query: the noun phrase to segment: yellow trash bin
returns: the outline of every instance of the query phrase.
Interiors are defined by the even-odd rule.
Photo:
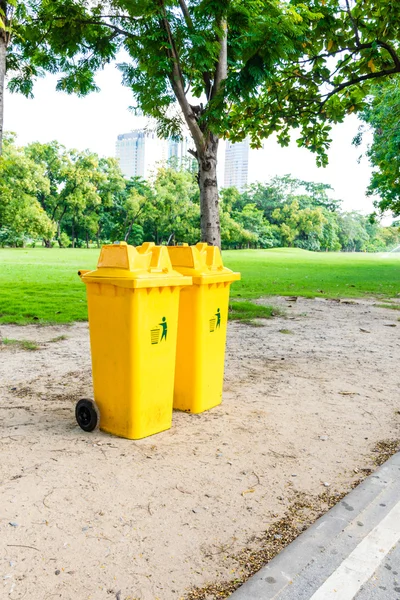
[[[184,246],[168,247],[173,268],[184,275],[193,277],[193,285],[182,289],[180,301],[174,394],[174,408],[195,413],[199,413],[221,404],[223,383],[225,349],[230,287],[232,282],[240,279],[240,275],[224,267],[219,248],[200,243],[195,246]]]
[[[173,270],[167,248],[148,243],[136,248],[122,243],[103,246],[96,271],[79,272],[87,290],[94,396],[100,416],[100,428],[107,432],[130,439],[140,439],[170,428],[172,419],[173,395],[179,300],[181,287],[190,285],[191,279]],[[88,401],[82,400],[81,413],[76,412],[78,422],[82,428],[89,431],[93,429]]]

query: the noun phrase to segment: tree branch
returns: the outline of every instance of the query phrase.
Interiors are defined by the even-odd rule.
[[[195,27],[187,6],[185,0],[178,0],[187,26],[190,31],[194,31]],[[207,100],[209,99],[211,94],[212,84],[209,73],[204,73],[202,75],[204,81]]]
[[[172,61],[172,72],[169,76],[170,83],[183,113],[186,122],[193,137],[198,154],[202,154],[204,147],[204,138],[200,128],[197,122],[196,116],[191,107],[186,97],[184,87],[184,82],[178,54],[175,43],[162,0],[160,2],[163,12],[163,16],[161,21],[161,25],[167,34],[168,40],[170,46],[169,57]]]
[[[8,31],[6,34],[6,44],[9,45],[11,41],[12,35],[12,29],[15,10],[15,7],[11,5],[10,7],[9,5],[9,15],[5,14],[5,22],[8,27]],[[6,12],[7,14],[7,9]]]
[[[192,30],[194,30],[194,24],[191,17],[187,6],[185,0],[178,0],[185,20],[188,28]]]
[[[350,46],[345,47],[341,47],[334,51],[311,56],[307,59],[299,60],[299,64],[307,65],[316,61],[320,59],[324,59],[336,57],[336,55],[348,51],[352,53],[356,53],[361,50],[368,49],[372,48],[372,42],[367,44],[363,44],[358,47]]]
[[[1,0],[0,3],[0,16],[2,19],[4,23],[4,29],[2,25],[0,28],[0,36],[4,41],[5,46],[7,47],[9,42],[9,35],[8,27],[9,27],[7,11],[7,4],[5,0]]]
[[[355,34],[355,38],[357,46],[361,45],[360,44],[359,32],[358,29],[357,24],[351,13],[351,9],[349,0],[346,0],[347,12],[350,19],[352,23],[354,32]]]
[[[220,49],[219,58],[214,78],[214,83],[212,91],[212,99],[219,91],[222,83],[227,77],[227,23],[225,19],[220,23],[222,30],[222,35],[220,39]]]
[[[350,46],[338,48],[336,51],[315,55],[303,60],[299,60],[299,64],[306,65],[314,62],[319,59],[324,58],[331,58],[337,55],[347,51],[351,52],[352,55],[356,54],[358,51],[372,49],[373,47],[373,43],[387,50],[391,56],[395,64],[400,66],[400,58],[392,47],[388,44],[380,40],[376,40],[373,42],[365,43],[354,46]]]
[[[98,21],[93,19],[84,19],[79,21],[79,23],[89,25],[98,25],[103,27],[107,27],[111,29],[117,33],[126,37],[137,39],[139,39],[139,36],[125,30],[111,23]],[[67,17],[53,17],[53,21],[63,21],[67,22]],[[40,19],[32,19],[32,22],[40,23]]]
[[[395,51],[390,45],[385,42],[381,41],[377,41],[377,44],[381,46],[382,48],[386,49],[392,58],[394,63],[399,70],[400,70],[400,59],[396,52]]]
[[[111,29],[117,33],[124,36],[125,37],[127,37],[135,39],[139,39],[139,36],[136,35],[122,29],[110,23],[106,22],[101,22],[93,20],[88,20],[86,21],[82,21],[82,23],[86,24],[90,24],[103,26],[107,27]]]
[[[98,15],[98,18],[105,18],[122,19],[126,19],[132,21],[142,20],[145,17],[141,16],[137,16],[121,15],[117,15],[113,14],[115,15]]]
[[[343,83],[339,85],[330,92],[326,94],[324,99],[321,103],[321,109],[329,99],[334,95],[346,88],[366,80],[373,79],[393,74],[400,73],[400,62],[399,67],[395,67],[389,70],[383,70],[378,72],[372,73],[367,74],[356,78]]]

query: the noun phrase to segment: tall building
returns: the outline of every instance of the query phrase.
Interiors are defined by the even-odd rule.
[[[134,130],[133,132],[118,135],[116,146],[116,156],[119,160],[121,169],[125,177],[129,178],[135,176],[140,176],[147,179],[151,174],[156,172],[158,167],[168,159],[168,141],[159,139],[154,131],[144,130]]]
[[[190,154],[188,154],[188,149],[192,147],[189,139],[186,137],[181,140],[177,141],[170,139],[168,141],[168,160],[175,159],[180,167],[184,161],[189,158],[192,158]]]
[[[233,143],[227,140],[225,152],[225,164],[224,187],[235,187],[242,193],[248,182],[249,141],[247,137],[243,142]]]
[[[191,156],[188,154],[189,142],[187,137],[180,141],[167,140],[158,138],[154,131],[143,129],[136,129],[129,133],[122,134],[118,135],[116,146],[116,156],[119,161],[121,169],[125,177],[129,178],[135,176],[140,176],[146,179],[151,175],[156,173],[157,169],[171,159],[175,158],[179,167],[185,158]]]

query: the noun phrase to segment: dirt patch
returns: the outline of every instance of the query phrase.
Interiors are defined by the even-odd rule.
[[[0,570],[6,598],[40,600],[58,596],[64,600],[139,599],[222,598],[255,568],[266,561],[378,464],[378,457],[391,455],[400,436],[398,363],[400,356],[400,343],[395,315],[365,299],[349,304],[321,300],[286,300],[276,298],[264,301],[285,308],[287,316],[274,318],[255,328],[233,322],[229,327],[224,402],[220,407],[199,416],[175,413],[172,430],[137,442],[115,438],[102,433],[85,434],[74,422],[74,401],[91,395],[89,340],[87,325],[41,327],[0,326],[2,338],[30,340],[39,344],[37,352],[26,352],[17,345],[0,347]]]

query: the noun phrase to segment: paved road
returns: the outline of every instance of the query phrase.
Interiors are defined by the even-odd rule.
[[[372,578],[367,582],[356,596],[357,600],[381,600],[396,599],[400,598],[400,546],[398,544],[384,559]]]
[[[290,545],[230,597],[234,600],[400,600],[400,452],[390,459]]]

